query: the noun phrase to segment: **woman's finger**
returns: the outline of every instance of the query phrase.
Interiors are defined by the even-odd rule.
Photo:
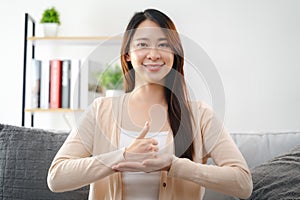
[[[141,139],[145,138],[145,137],[149,131],[150,128],[149,123],[147,120],[140,134],[136,139]]]
[[[159,148],[158,149],[157,145],[152,145],[150,146],[149,146],[147,150],[150,151],[154,152],[158,152]]]
[[[151,143],[154,145],[158,145],[158,141],[155,139],[151,138]]]
[[[143,171],[144,167],[144,165],[140,162],[123,162],[121,163],[120,163],[112,167],[113,170],[120,171],[125,171],[132,172]]]

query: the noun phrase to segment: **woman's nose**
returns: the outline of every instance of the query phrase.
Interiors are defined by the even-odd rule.
[[[148,59],[155,60],[160,59],[161,56],[159,50],[157,48],[153,47],[149,48],[149,50],[147,56]]]

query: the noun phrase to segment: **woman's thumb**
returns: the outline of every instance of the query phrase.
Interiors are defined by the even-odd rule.
[[[146,121],[144,126],[140,134],[137,138],[137,139],[141,139],[145,138],[145,137],[147,134],[149,130],[149,126],[150,128],[149,123],[150,122]]]

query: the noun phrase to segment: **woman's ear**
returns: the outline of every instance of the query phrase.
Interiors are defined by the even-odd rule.
[[[127,62],[131,61],[130,55],[128,53],[127,55],[126,53],[125,58]]]

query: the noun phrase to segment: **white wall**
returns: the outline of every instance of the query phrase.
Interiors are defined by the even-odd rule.
[[[300,108],[300,62],[299,58],[300,46],[300,0],[265,0],[243,1],[235,0],[193,1],[189,0],[181,1],[167,0],[163,1],[129,0],[124,1],[108,0],[88,0],[84,1],[58,0],[39,1],[29,0],[3,0],[0,4],[0,11],[2,26],[0,33],[1,46],[0,51],[1,64],[0,69],[0,89],[1,93],[0,108],[0,122],[8,124],[21,125],[23,40],[24,13],[28,12],[39,21],[43,10],[53,5],[61,12],[62,27],[59,35],[78,36],[113,35],[121,33],[134,12],[150,7],[155,7],[167,13],[175,22],[180,33],[188,37],[202,47],[212,60],[222,80],[226,99],[225,106],[225,123],[230,131],[265,131],[300,130],[300,122],[299,118]],[[41,27],[37,26],[37,32],[41,35]]]

